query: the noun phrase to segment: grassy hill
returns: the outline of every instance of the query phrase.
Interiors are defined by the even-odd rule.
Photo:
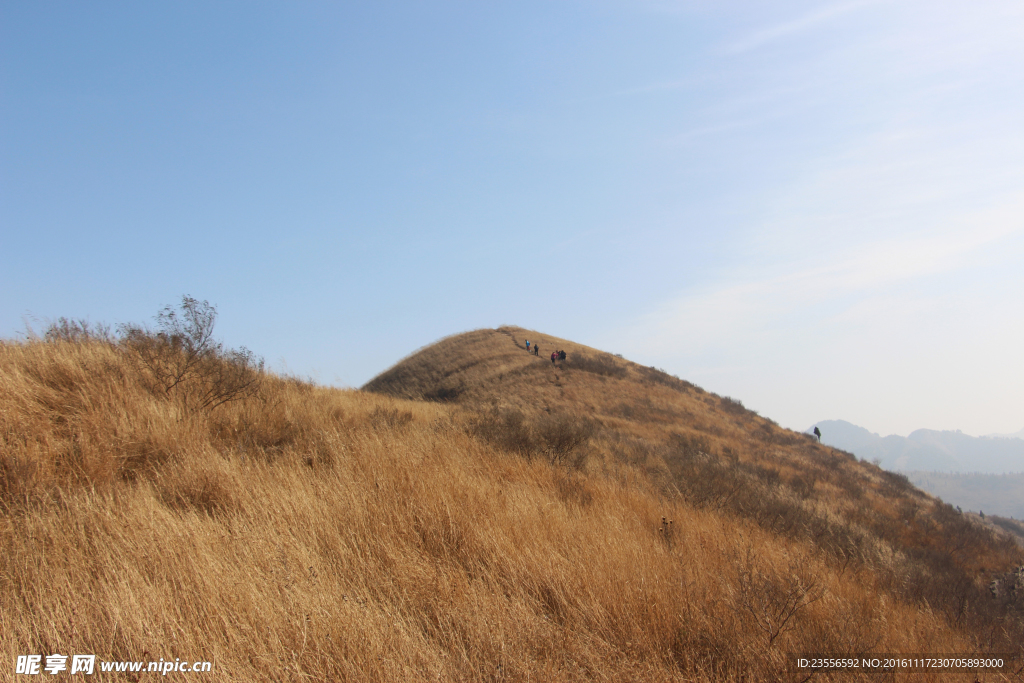
[[[277,376],[219,349],[188,366],[171,337],[52,334],[47,340],[0,343],[0,618],[6,667],[22,654],[91,653],[105,660],[210,660],[215,673],[186,679],[229,681],[542,681],[802,680],[785,672],[792,652],[841,654],[1022,652],[1022,598],[1012,591],[988,592],[990,582],[1024,561],[1021,548],[911,487],[906,479],[866,465],[681,380],[583,346],[515,327],[453,336],[413,354],[357,392],[327,388]],[[913,680],[975,680],[974,675],[913,674]],[[524,339],[540,342],[541,357],[526,355]],[[179,382],[167,382],[169,369],[190,367]],[[558,347],[569,359],[555,365],[545,356]],[[216,406],[202,397],[236,388]],[[813,680],[844,680],[841,674],[818,674]]]

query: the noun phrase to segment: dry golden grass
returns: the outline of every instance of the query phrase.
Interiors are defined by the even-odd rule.
[[[403,362],[393,392],[418,398],[440,388],[448,404],[325,388],[267,375],[258,395],[205,412],[191,412],[148,386],[122,348],[105,342],[0,343],[0,539],[0,629],[10,679],[17,654],[93,653],[106,660],[188,659],[214,661],[214,674],[175,674],[186,679],[228,681],[755,681],[800,680],[785,673],[788,652],[965,653],[1019,646],[1020,614],[1012,604],[956,612],[905,589],[938,575],[925,550],[942,555],[980,586],[979,561],[991,572],[1022,561],[1020,550],[987,537],[956,549],[945,546],[956,521],[933,515],[934,500],[899,490],[877,470],[832,453],[700,390],[617,360],[626,373],[573,369],[573,358],[598,351],[543,337],[540,351],[564,348],[570,355],[565,368],[524,355],[522,330],[507,329],[452,338]],[[552,457],[561,419],[593,421],[576,460]],[[530,448],[517,452],[502,446],[502,431],[480,431],[510,410],[521,410]],[[754,497],[788,504],[775,511],[799,515],[800,529],[771,520]],[[893,680],[974,680],[973,676],[913,674]],[[709,478],[706,486],[687,485],[682,477],[695,472]],[[814,483],[794,488],[789,481],[809,475]],[[847,478],[864,490],[854,499]]]

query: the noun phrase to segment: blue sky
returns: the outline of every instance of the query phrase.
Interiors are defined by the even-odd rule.
[[[358,386],[414,349],[449,333],[509,323],[580,341],[670,371],[798,430],[822,419],[845,419],[886,435],[924,427],[982,434],[1024,427],[1024,9],[1020,2],[579,2],[515,3],[26,3],[0,3],[0,336],[12,338],[59,316],[139,323],[186,293],[219,306],[218,334],[230,345],[247,345],[276,369],[335,385]]]

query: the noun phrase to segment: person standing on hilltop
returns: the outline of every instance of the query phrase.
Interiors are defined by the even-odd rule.
[[[557,351],[553,351],[550,357],[552,363],[554,366],[557,357],[558,355]]]
[[[534,355],[540,356],[539,355],[539,347],[535,342],[534,347]]]
[[[528,353],[530,352],[530,348],[531,342],[528,340],[526,340],[526,349]]]
[[[817,439],[820,444],[821,438],[821,432],[817,425],[816,427],[815,425],[813,432]]]

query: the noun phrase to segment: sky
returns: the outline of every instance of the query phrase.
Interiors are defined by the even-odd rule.
[[[277,371],[331,385],[357,387],[424,344],[461,331],[512,324],[584,343],[678,375],[797,430],[824,419],[844,419],[884,435],[928,428],[979,434],[1018,432],[1024,425],[1024,8],[1020,1],[694,2],[679,0],[561,0],[545,2],[310,2],[0,3],[0,338],[22,339],[62,316],[112,324],[151,322],[159,309],[189,295],[218,307],[217,335],[229,346],[247,346]]]

